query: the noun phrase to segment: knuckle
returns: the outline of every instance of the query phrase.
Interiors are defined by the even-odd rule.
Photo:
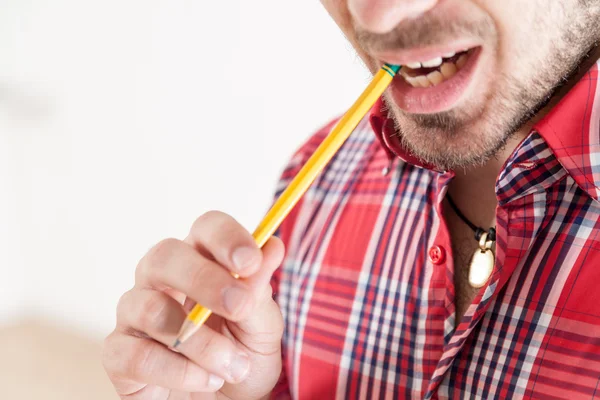
[[[218,347],[218,343],[214,335],[206,335],[205,340],[202,340],[198,346],[195,351],[199,358],[200,359],[206,359],[212,355],[210,354],[216,354],[220,353],[215,349]]]
[[[160,326],[165,314],[165,311],[167,307],[167,303],[163,297],[158,292],[152,291],[145,296],[140,307],[141,311],[137,314],[139,319],[138,323],[141,330],[146,330],[153,327]]]
[[[104,368],[111,379],[124,378],[130,378],[131,376],[128,372],[130,369],[129,364],[132,359],[130,356],[131,352],[130,346],[123,346],[122,335],[112,332],[104,341],[102,351],[102,361]]]
[[[164,265],[173,255],[179,247],[180,241],[173,238],[169,238],[161,241],[150,249],[138,264],[136,271],[136,277],[139,277],[151,274],[156,268]]]
[[[231,223],[235,221],[231,216],[223,212],[214,210],[206,213],[197,218],[192,227],[192,230],[195,231],[206,229],[206,226],[211,226],[215,228],[213,229],[218,229]]]
[[[275,307],[276,311],[274,311],[275,315],[273,326],[273,331],[276,336],[277,336],[280,340],[283,335],[285,327],[284,323],[283,316],[280,309],[276,304]]]
[[[132,295],[131,290],[126,292],[119,298],[119,300],[117,306],[117,323],[126,320],[126,316],[129,314],[130,302],[130,298]]]
[[[135,344],[131,345],[127,351],[127,357],[121,363],[119,371],[126,376],[132,378],[140,378],[149,375],[152,369],[153,357],[152,358],[153,347],[148,345],[147,341],[141,340],[136,340]]]
[[[179,383],[182,387],[185,386],[185,383],[190,370],[192,365],[190,360],[188,359],[184,359],[182,368],[179,368],[175,369],[175,378]]]
[[[190,269],[188,276],[189,290],[192,293],[199,293],[203,292],[210,286],[215,285],[215,281],[209,278],[220,272],[211,267],[210,263],[204,263],[196,268]]]
[[[113,366],[116,354],[115,353],[114,342],[113,340],[115,333],[113,332],[106,337],[103,342],[101,353],[101,358],[102,364],[104,368],[109,375],[110,376],[113,372]]]
[[[272,285],[268,283],[261,293],[262,297],[263,298],[272,300],[273,298],[273,294],[274,294]]]
[[[148,253],[146,257],[151,263],[153,265],[160,265],[162,264],[171,257],[178,247],[180,242],[179,240],[172,238],[168,238],[162,240],[155,245]]]

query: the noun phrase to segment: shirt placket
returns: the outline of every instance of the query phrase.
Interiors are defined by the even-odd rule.
[[[531,176],[523,173],[537,168],[541,170],[532,176],[544,176],[544,170],[550,169],[546,159],[540,159],[534,146],[518,149],[506,164],[496,184],[496,192],[499,202],[496,212],[496,263],[488,284],[480,290],[456,328],[455,317],[454,261],[449,231],[442,212],[442,203],[454,174],[450,172],[439,173],[437,181],[437,200],[435,209],[439,223],[438,230],[431,241],[428,251],[428,261],[432,271],[429,289],[430,293],[445,293],[443,301],[436,302],[443,310],[436,306],[428,310],[428,320],[435,320],[432,313],[445,313],[443,325],[444,338],[432,334],[427,340],[431,348],[436,348],[443,343],[443,350],[439,353],[431,352],[432,357],[429,361],[436,362],[437,354],[440,354],[435,370],[424,368],[425,376],[431,376],[429,382],[424,382],[425,399],[438,398],[438,391],[461,350],[488,309],[494,297],[506,284],[523,257],[533,240],[533,235],[523,235],[522,232],[535,232],[537,227],[522,227],[524,222],[519,220],[513,221],[511,217],[512,211],[527,208],[527,202],[523,202],[523,196],[544,190],[543,185],[537,185]],[[397,149],[400,145],[392,123],[388,120],[379,121],[375,118],[371,120],[378,138],[386,145],[386,149]],[[436,323],[428,323],[432,332],[442,330]]]
[[[456,358],[490,306],[495,295],[505,285],[522,258],[514,255],[521,255],[530,245],[533,237],[524,237],[511,234],[511,232],[523,232],[519,221],[513,221],[510,217],[511,211],[520,205],[509,205],[508,201],[497,208],[496,213],[497,231],[496,254],[496,263],[488,284],[481,288],[458,325],[455,324],[454,287],[454,268],[452,250],[449,231],[442,213],[442,202],[447,190],[447,186],[451,180],[451,176],[443,175],[439,178],[439,197],[436,209],[440,220],[440,224],[434,242],[441,243],[445,248],[445,268],[438,269],[438,273],[445,272],[446,292],[445,306],[446,316],[444,330],[445,334],[443,352],[429,383],[424,399],[438,399],[438,390],[449,372]]]

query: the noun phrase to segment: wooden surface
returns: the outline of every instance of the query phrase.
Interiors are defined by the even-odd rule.
[[[37,323],[23,323],[9,327],[0,327],[0,400],[118,400],[102,367],[100,359],[101,347],[100,343],[58,328]]]

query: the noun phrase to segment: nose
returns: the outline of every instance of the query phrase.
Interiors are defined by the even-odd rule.
[[[386,33],[390,31],[403,20],[410,18],[415,18],[431,9],[437,4],[439,0],[348,0],[348,7],[350,12],[360,27],[370,32],[381,34]]]

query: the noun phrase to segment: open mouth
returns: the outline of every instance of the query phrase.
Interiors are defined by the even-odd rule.
[[[452,52],[423,62],[412,62],[405,65],[401,70],[401,75],[407,83],[414,87],[419,87],[426,88],[438,85],[452,78],[466,65],[469,58],[473,52],[473,48],[456,53]]]
[[[482,52],[482,46],[464,44],[444,47],[406,50],[401,52],[382,54],[380,58],[383,62],[402,65],[400,72],[394,79],[390,87],[391,98],[399,108],[409,113],[420,114],[429,114],[443,112],[458,106],[463,100],[474,94],[473,88],[479,88],[474,83]]]

